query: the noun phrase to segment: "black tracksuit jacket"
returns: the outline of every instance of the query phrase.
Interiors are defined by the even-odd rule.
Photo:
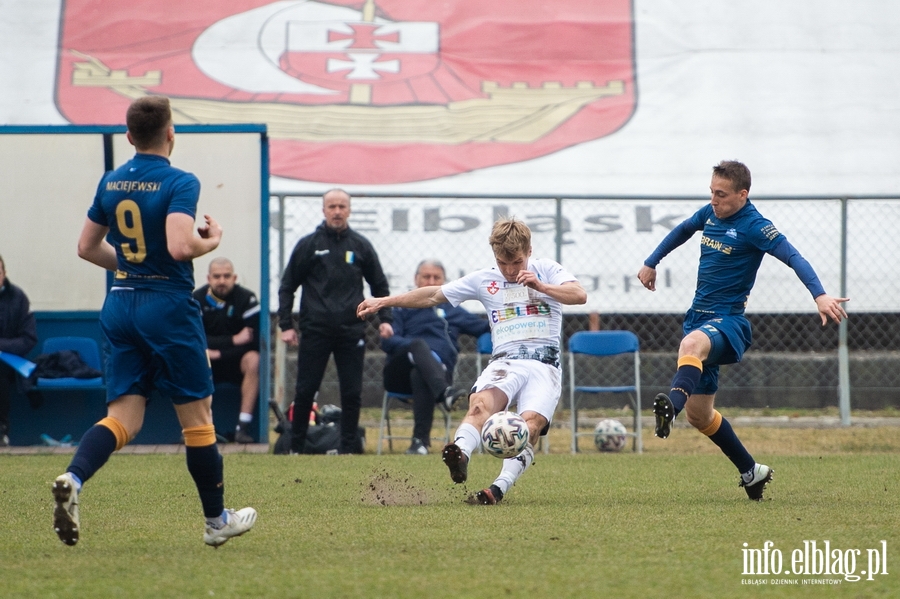
[[[313,233],[300,239],[294,249],[283,274],[279,292],[278,325],[283,332],[293,326],[291,315],[296,291],[302,285],[299,313],[299,331],[362,338],[366,324],[356,316],[357,307],[363,300],[363,278],[369,285],[373,297],[382,297],[390,295],[389,284],[373,246],[365,237],[349,228],[338,232],[328,228],[323,222]],[[392,322],[391,309],[379,310],[378,317],[383,324]]]

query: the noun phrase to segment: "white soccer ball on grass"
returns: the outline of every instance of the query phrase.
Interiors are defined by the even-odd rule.
[[[616,452],[620,451],[625,447],[626,441],[627,431],[624,425],[617,420],[611,419],[604,419],[599,422],[595,428],[595,434],[594,438],[595,444],[599,451],[604,452]]]
[[[492,456],[503,459],[516,456],[525,449],[529,441],[529,432],[526,421],[518,414],[510,411],[503,411],[492,415],[485,423],[481,432],[482,445],[485,451]]]

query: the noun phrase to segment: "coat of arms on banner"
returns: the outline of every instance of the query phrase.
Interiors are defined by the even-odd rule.
[[[67,0],[64,9],[59,59],[58,109],[75,124],[120,124],[129,101],[147,94],[170,96],[177,124],[266,123],[271,141],[271,173],[288,178],[344,184],[387,184],[431,179],[491,166],[528,160],[608,135],[624,125],[635,109],[632,0],[455,0],[451,2],[419,0],[197,0],[187,5],[169,0]]]

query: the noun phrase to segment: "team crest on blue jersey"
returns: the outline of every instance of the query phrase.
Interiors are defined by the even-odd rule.
[[[726,231],[725,235],[736,239],[737,237],[737,233],[735,228],[731,228]]]

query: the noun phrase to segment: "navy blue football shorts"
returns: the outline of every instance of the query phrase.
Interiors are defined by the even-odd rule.
[[[709,395],[714,394],[718,388],[719,365],[738,363],[753,340],[750,324],[743,314],[731,315],[721,315],[693,310],[689,310],[685,316],[683,327],[684,336],[697,329],[703,332],[710,340],[712,346],[709,354],[703,363],[703,372],[693,394]]]
[[[206,348],[206,339],[199,306],[189,293],[177,294],[168,292],[126,289],[113,289],[108,293],[101,312],[101,328],[109,344],[110,354],[107,363],[107,403],[127,394],[135,394],[147,397],[154,388],[178,405],[209,397],[213,391],[212,375]]]

